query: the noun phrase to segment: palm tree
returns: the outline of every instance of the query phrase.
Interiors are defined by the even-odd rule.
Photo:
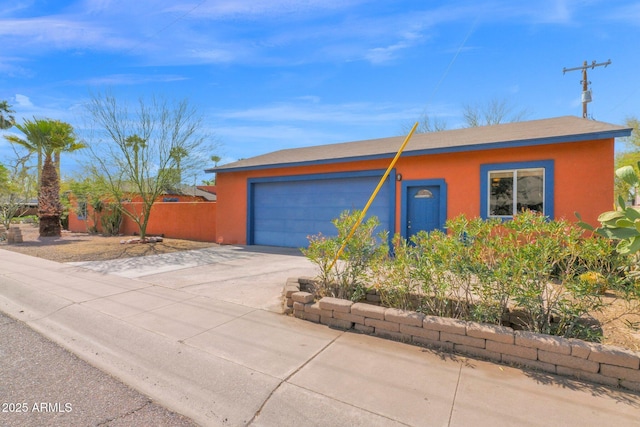
[[[41,237],[61,235],[61,228],[60,219],[63,209],[60,200],[60,179],[53,156],[63,152],[70,152],[85,147],[82,143],[77,141],[73,128],[70,124],[56,120],[46,119],[34,119],[34,121],[25,121],[24,125],[15,125],[19,130],[25,134],[26,140],[12,135],[4,137],[9,141],[20,145],[32,152],[38,153],[38,178],[39,182],[38,205],[38,212]],[[41,162],[44,156],[44,163]]]
[[[140,149],[144,150],[147,146],[147,141],[143,138],[136,134],[134,134],[126,138],[124,142],[124,146],[133,150],[134,154],[133,160],[128,157],[127,158],[130,167],[133,172],[133,174],[137,179],[140,175],[141,162],[140,157]]]
[[[4,138],[10,142],[21,146],[27,149],[31,153],[37,153],[37,181],[39,186],[40,180],[40,176],[43,164],[43,157],[42,147],[44,143],[45,135],[41,121],[34,118],[34,120],[25,120],[23,125],[15,124],[14,126],[24,134],[26,138],[24,139],[14,135],[5,135]]]
[[[176,146],[171,148],[169,153],[170,161],[175,167],[171,168],[171,174],[169,178],[169,185],[175,188],[178,188],[182,182],[182,175],[181,162],[183,158],[187,157],[188,153],[187,150],[180,146]]]
[[[72,152],[84,147],[82,143],[77,141],[73,128],[70,124],[56,120],[42,120],[42,124],[46,136],[42,147],[45,157],[41,178],[40,193],[38,200],[38,210],[40,229],[40,236],[61,236],[61,225],[60,218],[63,212],[63,208],[60,199],[59,153],[64,152]],[[51,157],[56,156],[56,161]]]
[[[211,157],[210,155],[210,160],[214,162],[214,167],[216,167],[217,169],[218,164],[222,159],[220,156],[216,155],[212,155]],[[214,174],[213,178],[209,180],[203,180],[203,184],[205,185],[214,186],[216,185],[216,175]]]
[[[15,125],[15,117],[11,114],[16,112],[10,108],[12,107],[7,103],[9,102],[2,100],[4,101],[0,101],[0,129],[8,129]]]

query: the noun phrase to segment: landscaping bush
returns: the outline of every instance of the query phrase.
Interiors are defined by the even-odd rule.
[[[381,300],[382,305],[392,307],[409,310],[414,310],[419,303],[414,299],[420,297],[418,286],[414,276],[415,262],[412,249],[405,240],[396,235],[393,240],[392,247],[395,256],[381,259],[371,265],[371,271],[368,284],[376,290]]]
[[[338,237],[312,236],[305,254],[320,267],[321,294],[356,300],[363,296],[367,288],[375,288],[383,306],[419,311],[427,314],[500,324],[536,332],[599,341],[601,332],[588,315],[602,307],[602,290],[608,288],[630,287],[621,275],[620,262],[624,259],[614,255],[614,248],[609,240],[597,236],[584,237],[584,230],[564,220],[552,221],[537,213],[523,212],[509,221],[472,219],[461,216],[446,221],[447,233],[437,231],[417,233],[409,242],[396,234],[389,252],[384,235],[375,238],[374,233],[378,220],[371,217],[356,233],[336,265],[331,265],[340,245],[357,219],[357,213],[344,213],[333,222],[338,230]]]
[[[101,207],[100,212],[100,220],[102,227],[103,235],[108,236],[114,236],[120,234],[120,229],[122,222],[122,213],[120,207],[115,203],[110,203]]]
[[[387,238],[387,232],[375,233],[380,224],[378,217],[372,216],[360,224],[351,238],[347,239],[353,227],[360,217],[361,211],[343,211],[338,218],[332,221],[337,231],[337,236],[329,237],[321,235],[309,236],[309,246],[302,252],[320,268],[320,287],[317,291],[318,295],[357,300],[364,296],[371,267],[381,261],[388,253]],[[344,249],[336,261],[340,246],[346,242]]]
[[[36,224],[36,226],[39,222],[39,219],[37,215],[27,215],[23,216],[17,217],[12,218],[11,223],[16,224],[22,223],[25,224]]]
[[[590,261],[595,257],[587,251],[594,246],[583,245],[582,230],[566,221],[548,221],[544,216],[525,211],[504,225],[508,231],[505,245],[513,248],[510,259],[512,265],[513,283],[512,298],[516,306],[524,309],[527,314],[522,320],[524,328],[531,331],[557,335],[570,336],[583,335],[590,332],[582,327],[584,318],[590,312],[599,308],[601,299],[598,293],[588,294],[588,287],[580,286],[579,273],[582,268],[591,269]]]

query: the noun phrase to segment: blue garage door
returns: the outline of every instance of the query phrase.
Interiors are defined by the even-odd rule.
[[[287,247],[308,247],[308,236],[320,233],[327,236],[335,236],[337,232],[330,220],[338,217],[343,210],[363,209],[381,177],[382,173],[373,175],[338,177],[288,178],[275,181],[262,182],[258,180],[250,184],[251,190],[249,232],[251,244]],[[389,177],[369,209],[368,216],[374,215],[378,217],[381,223],[380,230],[391,230],[393,197]]]

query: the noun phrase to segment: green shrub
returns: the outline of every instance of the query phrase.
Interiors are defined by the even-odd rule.
[[[329,237],[321,235],[309,236],[309,247],[302,250],[305,255],[320,268],[320,286],[319,295],[358,300],[363,297],[368,286],[370,266],[387,256],[388,252],[387,239],[388,235],[386,231],[376,234],[376,230],[381,224],[375,215],[370,217],[357,228],[351,238],[347,239],[353,227],[360,217],[361,211],[356,210],[342,212],[339,217],[332,221],[337,231],[337,236]],[[346,243],[342,252],[334,263],[339,250],[343,243]]]
[[[29,224],[36,224],[36,226],[39,222],[39,217],[36,215],[26,215],[24,216],[16,217],[12,218],[11,223],[15,223],[16,224],[20,223]]]
[[[509,254],[508,247],[502,244],[503,234],[502,221],[494,219],[485,221],[480,218],[468,219],[462,215],[447,221],[446,227],[449,232],[448,239],[456,244],[455,252],[451,254],[452,263],[450,271],[456,281],[457,299],[464,298],[464,303],[458,303],[464,310],[464,318],[482,322],[501,323],[502,319],[502,314],[506,311],[509,300],[511,280],[508,269],[509,264],[504,261]]]
[[[102,231],[103,235],[108,236],[113,236],[119,234],[122,221],[122,213],[119,206],[115,203],[112,203],[107,205],[100,205],[100,220],[102,227]]]
[[[427,314],[502,324],[508,319],[510,326],[535,332],[597,340],[602,332],[589,318],[589,314],[602,308],[601,288],[621,287],[620,257],[616,254],[610,241],[599,236],[584,237],[582,229],[564,220],[552,221],[537,213],[522,212],[509,221],[469,219],[462,215],[446,221],[447,231],[420,232],[407,241],[399,235],[393,237],[392,256],[387,255],[386,234],[375,237],[373,233],[379,222],[373,217],[360,227],[336,264],[332,264],[340,246],[358,217],[360,212],[344,213],[333,222],[338,231],[338,237],[311,236],[309,248],[303,251],[320,269],[321,295],[357,299],[363,296],[366,288],[375,288],[384,306],[420,311]],[[635,284],[627,289],[638,290]],[[518,316],[507,316],[511,311]]]
[[[376,291],[380,298],[382,305],[392,307],[408,310],[415,310],[420,304],[418,298],[420,297],[418,284],[412,275],[413,267],[415,263],[414,254],[411,248],[404,239],[396,235],[393,240],[392,246],[395,257],[377,258],[371,266],[371,272],[369,282]]]

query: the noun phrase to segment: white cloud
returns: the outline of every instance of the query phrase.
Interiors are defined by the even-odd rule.
[[[573,18],[574,11],[571,6],[576,3],[569,0],[551,0],[546,7],[544,5],[540,8],[536,10],[534,16],[537,21],[541,23],[570,23]]]
[[[78,104],[77,99],[75,102],[59,97],[52,99],[39,99],[37,95],[32,96],[23,94],[14,94],[10,99],[10,103],[15,111],[16,122],[20,123],[26,119],[41,118],[48,118],[60,120],[70,123],[76,126],[79,117]]]
[[[385,103],[359,103],[325,104],[315,97],[305,97],[286,102],[259,106],[242,110],[214,111],[207,115],[212,118],[216,134],[223,128],[227,137],[231,134],[230,129],[242,130],[242,135],[234,134],[232,139],[242,141],[253,138],[263,139],[267,137],[267,129],[276,129],[273,138],[280,132],[278,145],[294,146],[302,144],[308,145],[309,136],[298,135],[292,136],[291,128],[311,134],[315,129],[322,138],[315,141],[319,144],[325,144],[331,142],[339,142],[400,134],[404,125],[420,119],[424,114],[423,106]],[[434,117],[447,118],[455,114],[449,105],[429,105],[429,116]]]
[[[177,65],[199,63],[262,63],[287,64],[365,59],[375,63],[386,62],[423,40],[425,29],[445,20],[458,19],[458,9],[441,8],[410,13],[400,9],[387,14],[375,15],[368,13],[366,8],[359,10],[354,7],[367,0],[295,0],[190,2],[176,5],[174,1],[164,0],[131,2],[127,0],[86,0],[80,4],[66,7],[63,14],[16,19],[0,19],[0,45],[9,46],[27,46],[35,53],[51,53],[52,49],[114,51],[146,59],[148,65]],[[326,20],[319,19],[322,15],[331,16],[332,25],[328,25]],[[12,53],[24,54],[24,49],[16,49]]]
[[[391,61],[396,58],[396,53],[409,47],[410,47],[410,44],[405,42],[400,42],[393,45],[387,47],[381,48],[375,48],[371,49],[365,54],[365,58],[369,61],[374,64],[379,64]]]
[[[306,146],[311,146],[343,141],[345,137],[344,132],[323,129],[311,128],[300,125],[282,124],[262,125],[260,125],[221,126],[216,127],[216,134],[220,136],[222,141],[243,141],[243,144],[234,144],[228,151],[223,149],[223,159],[220,164],[230,163],[239,159],[251,157],[278,150]]]
[[[534,2],[516,2],[509,0],[495,0],[488,3],[478,3],[478,13],[485,22],[508,22],[542,24],[574,25],[578,24],[577,15],[586,8],[595,6],[598,3],[603,3],[603,0],[541,0]]]
[[[637,26],[640,25],[640,3],[636,3],[631,5],[626,5],[623,7],[616,7],[616,4],[612,3],[611,4],[610,12],[608,16],[613,20],[620,21],[632,24]]]
[[[106,76],[96,77],[78,81],[74,81],[74,84],[78,85],[101,86],[111,86],[134,85],[150,83],[156,83],[171,82],[187,80],[187,78],[179,75],[155,75],[133,74],[115,74]]]
[[[7,2],[3,3],[0,9],[0,16],[10,16],[15,13],[23,10],[27,10],[33,6],[33,0],[29,1],[17,1]]]
[[[27,96],[19,94],[16,94],[14,98],[15,98],[16,106],[19,108],[29,108],[33,107],[33,105],[31,101]]]
[[[201,61],[207,63],[227,63],[232,62],[238,57],[237,52],[233,51],[229,49],[201,49],[197,48],[195,49],[190,49],[186,52],[187,56]]]
[[[6,57],[8,56],[0,56],[0,75],[4,75],[10,77],[14,77],[18,76],[23,77],[33,77],[33,72],[29,70],[20,64],[25,63],[24,59],[16,56]]]
[[[321,98],[318,96],[308,95],[304,95],[306,96],[300,96],[295,99],[302,101],[303,102],[308,102],[313,104],[317,104],[321,102]]]
[[[88,48],[121,49],[129,48],[135,44],[123,38],[115,28],[109,29],[104,27],[99,23],[81,19],[75,19],[67,17],[48,17],[46,18],[16,19],[8,19],[0,20],[0,41],[3,41],[4,48],[16,54],[20,51],[23,55],[25,49],[35,50],[39,49],[49,52],[53,49],[83,49]]]
[[[113,0],[83,0],[82,7],[85,13],[92,14],[107,12],[114,10],[118,10],[118,8],[122,8],[126,4],[118,4],[118,2]],[[130,6],[133,2],[129,2]]]
[[[295,0],[220,0],[213,2],[201,2],[199,6],[196,2],[173,5],[171,1],[165,10],[187,13],[193,10],[198,10],[189,18],[208,17],[212,17],[220,19],[243,17],[250,17],[279,16],[291,14],[314,14],[324,11],[331,11],[347,9],[359,4],[366,2],[366,0],[309,0],[305,1]]]
[[[526,3],[499,0],[477,3],[458,1],[437,7],[425,5],[420,9],[409,12],[395,6],[388,14],[369,14],[366,7],[355,8],[367,0],[233,0],[176,2],[172,0],[85,0],[65,7],[63,14],[15,19],[0,19],[0,42],[6,55],[25,55],[25,46],[30,52],[51,54],[53,50],[91,50],[117,52],[142,58],[147,65],[161,65],[254,63],[291,64],[363,60],[376,64],[382,64],[396,59],[425,42],[439,25],[450,22],[460,22],[480,17],[487,22],[510,22],[527,20],[536,23],[569,23],[587,0],[544,0],[540,2]],[[331,25],[318,17],[331,16]]]
[[[237,120],[261,122],[304,122],[323,123],[360,124],[387,122],[397,122],[407,118],[408,108],[404,106],[374,103],[321,104],[316,101],[312,103],[281,103],[240,110],[219,112],[212,114],[217,118],[229,120]]]
[[[242,110],[216,111],[209,113],[210,121],[215,133],[226,146],[224,159],[221,164],[282,149],[335,143],[398,135],[405,135],[403,125],[407,124],[411,125],[425,113],[422,107],[413,105],[366,103],[325,104],[317,97],[313,96],[297,97],[289,102],[259,106]],[[448,117],[452,114],[450,107],[442,105],[429,105],[429,113],[431,117]],[[231,140],[236,142],[228,144]]]

